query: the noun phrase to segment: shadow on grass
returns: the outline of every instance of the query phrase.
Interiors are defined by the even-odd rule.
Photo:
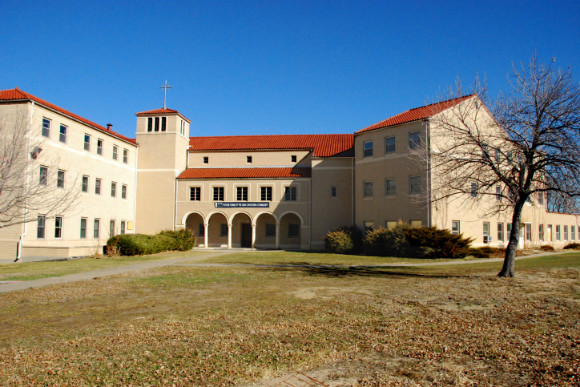
[[[423,267],[404,267],[384,266],[362,265],[351,266],[333,265],[320,265],[296,262],[297,263],[288,263],[276,266],[285,270],[292,269],[303,272],[308,275],[321,275],[329,277],[399,277],[442,278],[472,278],[480,276],[461,274],[453,271],[444,273],[435,269],[427,269]],[[277,267],[269,267],[274,270]]]

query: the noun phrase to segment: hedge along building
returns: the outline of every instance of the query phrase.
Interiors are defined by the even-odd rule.
[[[110,235],[118,233],[155,233],[162,230],[187,228],[197,235],[197,246],[318,249],[323,247],[323,237],[331,229],[354,224],[360,227],[392,226],[400,221],[416,225],[436,225],[475,238],[476,244],[491,243],[497,246],[506,245],[510,219],[505,213],[489,218],[483,210],[490,203],[479,197],[473,198],[471,205],[455,203],[430,203],[429,197],[437,177],[416,154],[415,148],[430,152],[436,144],[436,116],[468,100],[464,98],[409,110],[352,134],[190,137],[190,120],[176,110],[164,108],[137,113],[136,139],[131,139],[18,89],[0,91],[0,114],[3,122],[14,123],[19,109],[24,109],[31,138],[42,141],[44,151],[30,162],[30,168],[40,177],[42,166],[47,168],[47,182],[59,189],[76,190],[79,194],[74,210],[43,219],[43,211],[27,214],[27,224],[0,228],[0,256],[14,259],[20,245],[22,257],[64,257],[90,255],[100,251]],[[537,201],[525,208],[522,244],[563,244],[580,238],[580,229],[577,216],[550,213]],[[66,173],[65,188],[58,186],[60,170]],[[66,140],[60,141],[63,126]],[[57,155],[57,163],[50,162]]]

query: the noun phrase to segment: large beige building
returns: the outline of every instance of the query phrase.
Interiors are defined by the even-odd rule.
[[[26,128],[30,147],[25,154],[32,179],[54,188],[54,194],[71,191],[75,193],[74,205],[58,214],[47,210],[23,211],[23,223],[0,228],[0,259],[34,259],[52,257],[73,257],[101,253],[107,239],[117,233],[155,233],[161,230],[187,228],[197,236],[197,247],[252,247],[266,249],[323,249],[325,233],[341,226],[390,227],[399,222],[442,227],[473,237],[477,244],[506,245],[511,223],[507,216],[497,215],[490,217],[476,206],[453,203],[434,203],[427,199],[437,175],[421,164],[430,157],[417,158],[413,148],[430,149],[436,146],[437,124],[433,118],[443,110],[464,102],[465,98],[450,101],[445,105],[423,107],[407,111],[351,134],[189,137],[190,120],[177,111],[165,108],[137,113],[136,139],[131,139],[50,103],[18,89],[0,90],[0,125]],[[524,212],[521,245],[553,244],[558,246],[580,239],[579,216],[548,213],[544,202],[527,206]],[[33,155],[35,148],[43,151]]]

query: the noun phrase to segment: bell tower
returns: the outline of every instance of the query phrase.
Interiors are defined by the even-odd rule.
[[[139,146],[137,177],[138,185],[137,196],[136,233],[153,234],[166,229],[174,230],[175,216],[176,178],[186,167],[189,144],[189,130],[191,121],[177,111],[165,107],[160,109],[140,112],[136,114],[137,118],[136,139]]]

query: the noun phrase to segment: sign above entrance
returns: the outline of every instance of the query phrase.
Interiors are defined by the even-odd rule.
[[[257,208],[269,208],[269,202],[215,202],[215,207],[218,208],[246,208],[250,207]]]

